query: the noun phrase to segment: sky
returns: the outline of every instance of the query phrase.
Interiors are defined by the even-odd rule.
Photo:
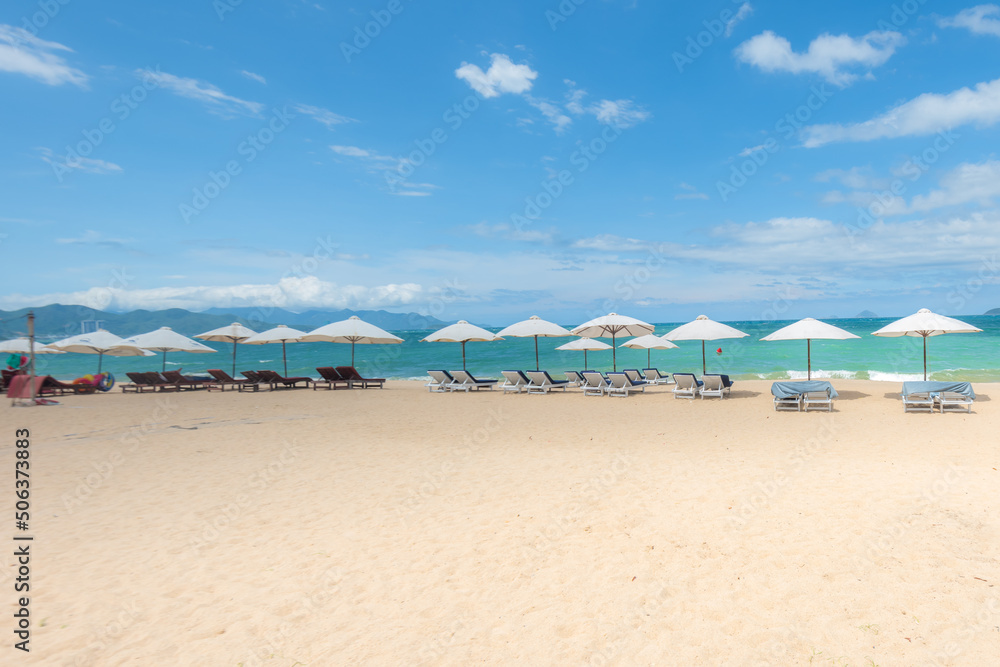
[[[654,2],[647,0],[547,0],[462,3],[398,0],[364,2],[200,0],[159,3],[11,0],[0,7],[0,241],[6,277],[0,284],[0,309],[63,303],[112,310],[231,307],[386,309],[503,326],[534,314],[570,325],[613,311],[654,322],[681,322],[705,313],[717,321],[851,317],[866,309],[883,316],[907,315],[923,307],[951,315],[977,314],[1000,305],[1000,142],[1000,5],[912,0],[887,2]]]

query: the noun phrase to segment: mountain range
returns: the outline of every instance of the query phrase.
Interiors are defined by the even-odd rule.
[[[167,326],[184,335],[191,336],[236,322],[259,332],[283,324],[305,331],[355,315],[372,324],[391,331],[429,329],[450,324],[435,318],[414,313],[403,314],[384,311],[355,311],[349,310],[327,311],[312,310],[298,313],[276,308],[215,308],[202,312],[193,312],[178,308],[154,311],[142,310],[120,313],[97,310],[83,306],[54,304],[37,308],[26,308],[14,311],[0,311],[0,339],[14,338],[27,335],[26,313],[34,311],[36,336],[45,343],[82,333],[82,321],[100,321],[100,327],[122,337],[127,337]]]

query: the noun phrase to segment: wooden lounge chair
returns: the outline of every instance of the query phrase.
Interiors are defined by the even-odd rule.
[[[246,379],[237,379],[233,378],[222,369],[209,369],[207,372],[213,376],[214,381],[207,383],[206,387],[208,391],[216,390],[225,391],[227,386],[239,390],[244,386],[251,387],[255,392],[259,385]]]
[[[451,374],[454,379],[452,390],[462,390],[467,392],[471,389],[487,389],[492,390],[498,381],[495,379],[477,379],[466,371],[463,370],[459,371],[452,371]]]
[[[184,376],[179,370],[174,370],[170,371],[165,371],[161,372],[162,377],[168,382],[176,385],[181,389],[189,390],[200,389],[206,389],[208,385],[213,383],[213,380],[192,378]]]
[[[141,393],[148,391],[153,392],[162,386],[162,381],[154,381],[150,374],[145,372],[127,372],[126,374],[132,382],[131,384],[124,384],[120,385],[124,393],[130,392]]]
[[[530,381],[523,371],[517,370],[506,370],[501,372],[506,381],[500,386],[504,393],[511,392],[519,393],[522,391],[527,391]]]
[[[261,376],[259,372],[250,370],[252,371],[241,371],[241,373],[246,378],[247,382],[238,386],[239,391],[252,388],[253,391],[258,391],[262,385],[268,385],[270,388],[270,383]]]
[[[364,388],[378,386],[380,389],[384,387],[385,378],[363,378],[353,366],[341,366],[336,368],[336,371],[345,379],[349,382],[349,386],[353,389],[357,384]]]
[[[269,383],[271,389],[275,391],[280,385],[286,388],[307,388],[311,381],[311,378],[302,376],[290,377],[284,377],[271,370],[258,370],[257,373],[263,382]],[[297,386],[300,384],[304,385],[301,387]]]
[[[527,388],[527,393],[546,394],[550,391],[557,389],[565,391],[569,384],[569,380],[554,380],[545,369],[538,371],[527,371],[526,374],[531,382]]]
[[[350,382],[341,376],[334,367],[317,367],[316,369],[322,379],[312,380],[312,387],[314,391],[321,386],[329,390],[335,390],[340,386],[346,388],[350,388]]]

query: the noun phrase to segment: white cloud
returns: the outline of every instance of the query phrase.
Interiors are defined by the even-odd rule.
[[[135,71],[137,75],[155,82],[158,86],[170,91],[179,96],[198,101],[206,104],[210,112],[227,117],[237,114],[251,116],[257,116],[265,106],[261,104],[244,100],[226,94],[212,84],[196,79],[182,77],[147,69]]]
[[[41,154],[41,160],[53,166],[57,173],[64,173],[64,170],[77,170],[85,173],[98,174],[109,174],[123,172],[122,167],[114,163],[102,160],[77,156],[73,157],[57,156],[51,149],[43,147],[38,149]]]
[[[884,179],[875,180],[869,168],[852,167],[850,170],[836,169],[828,169],[816,175],[815,180],[822,182],[838,181],[845,186],[853,189],[876,188],[888,188],[889,182]]]
[[[623,237],[611,234],[602,234],[592,237],[580,239],[572,243],[572,248],[610,252],[623,252],[646,251],[657,246],[656,242]]]
[[[332,130],[335,125],[351,122],[354,122],[354,119],[337,114],[324,108],[301,104],[294,106],[295,110],[311,117],[318,122],[326,126],[327,128]]]
[[[266,79],[262,76],[258,74],[245,70],[241,70],[241,74],[246,77],[250,79],[266,85]]]
[[[133,239],[112,238],[106,237],[102,233],[92,230],[87,230],[78,237],[72,238],[56,238],[55,243],[63,245],[95,245],[113,247],[122,247],[133,243]]]
[[[832,84],[844,87],[857,79],[857,74],[844,70],[857,67],[871,68],[884,64],[893,54],[897,48],[905,43],[905,39],[900,33],[891,31],[873,31],[860,38],[853,38],[845,34],[837,36],[824,34],[813,40],[804,54],[794,52],[789,41],[771,31],[765,31],[740,45],[734,52],[738,59],[768,72],[781,71],[793,73],[813,72],[821,75]]]
[[[832,124],[808,126],[802,130],[803,146],[812,148],[835,142],[852,141],[869,141],[884,138],[927,135],[970,123],[983,127],[995,124],[1000,118],[1000,78],[989,82],[978,83],[973,90],[966,87],[944,95],[931,93],[926,93],[895,107],[871,120],[849,125]]]
[[[753,11],[753,9],[749,2],[745,2],[740,7],[736,14],[727,22],[725,29],[725,37],[730,37],[735,27],[749,16]]]
[[[623,128],[629,128],[650,118],[650,113],[640,108],[635,108],[630,100],[602,100],[588,109],[593,113],[599,122]]]
[[[69,83],[86,89],[88,77],[81,71],[67,65],[64,59],[54,51],[73,52],[70,48],[58,43],[39,39],[24,29],[5,24],[0,24],[0,71],[23,74],[46,84],[55,86]]]
[[[674,200],[690,200],[694,199],[705,200],[709,199],[708,195],[698,191],[696,187],[687,183],[682,183],[678,186],[687,192],[675,195]]]
[[[911,201],[909,211],[926,211],[938,208],[972,202],[987,206],[992,205],[992,200],[1000,195],[1000,161],[993,160],[977,164],[962,164],[944,176],[940,182],[941,188],[922,195],[915,196]]]
[[[457,77],[467,82],[470,87],[485,98],[493,98],[505,93],[521,94],[530,90],[538,74],[527,65],[518,65],[513,63],[506,54],[491,54],[491,64],[488,70],[484,72],[479,66],[464,62],[455,72]]]
[[[568,116],[562,113],[562,111],[552,103],[542,100],[538,100],[528,95],[526,98],[529,104],[539,110],[549,122],[553,124],[557,134],[564,132],[568,126],[572,124],[572,119]]]
[[[962,10],[954,17],[938,19],[938,25],[942,27],[950,27],[965,28],[976,34],[1000,36],[1000,5],[988,4],[990,5],[980,5]]]
[[[499,238],[507,240],[543,243],[552,243],[556,233],[554,229],[544,230],[531,229],[519,230],[507,223],[490,224],[484,221],[467,227],[468,229],[478,236],[486,238]]]

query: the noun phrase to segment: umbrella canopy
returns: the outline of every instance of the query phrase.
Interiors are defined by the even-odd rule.
[[[612,337],[613,357],[613,366],[616,371],[616,358],[615,339],[617,335],[630,336],[640,336],[653,333],[654,326],[637,319],[612,313],[596,318],[576,327],[571,331],[574,335],[590,337]]]
[[[205,340],[220,342],[233,342],[232,368],[232,374],[235,375],[236,357],[236,347],[237,343],[255,334],[253,330],[235,322],[231,324],[211,331],[196,335],[195,337]]]
[[[507,327],[495,335],[502,337],[533,337],[535,345],[536,370],[539,370],[538,337],[559,337],[572,336],[571,332],[559,325],[543,320],[537,316],[532,316],[527,320],[521,321]]]
[[[666,340],[674,341],[683,340],[702,340],[703,375],[706,371],[705,350],[705,341],[723,339],[744,337],[750,335],[729,326],[712,320],[701,314],[693,321],[678,327],[662,336]]]
[[[928,337],[952,333],[963,333],[982,332],[979,328],[956,319],[936,314],[927,309],[921,309],[916,313],[889,324],[876,331],[872,335],[885,337],[918,336],[923,338],[924,381],[927,379],[927,370],[926,349]]]
[[[280,342],[282,346],[284,370],[284,376],[288,375],[287,367],[286,346],[286,342],[298,342],[306,333],[283,325],[253,335],[239,342],[243,344],[258,345],[275,343]]]
[[[97,331],[78,335],[49,344],[51,348],[67,352],[99,355],[98,373],[101,372],[103,358],[105,354],[112,356],[154,356],[154,353],[136,346],[123,344],[123,339],[118,336],[104,330]]]
[[[162,327],[156,330],[124,339],[120,345],[129,345],[163,353],[163,362],[162,369],[165,369],[166,352],[180,352],[203,353],[217,352],[214,349],[173,331],[170,327]]]
[[[352,347],[351,365],[354,366],[354,344],[402,344],[402,339],[372,324],[365,322],[355,315],[345,320],[325,325],[310,332],[301,338],[303,342],[320,341],[339,343],[350,343]]]
[[[612,346],[602,342],[585,337],[583,337],[563,345],[556,348],[558,350],[583,350],[585,359],[585,370],[588,370],[587,363],[587,352],[592,351],[612,349]]]
[[[21,354],[30,354],[30,343],[28,338],[18,338],[4,341],[0,341],[0,353]],[[34,349],[34,354],[57,354],[62,353],[62,351],[39,344],[35,342]]]
[[[760,339],[764,341],[793,340],[807,340],[807,379],[811,381],[811,339],[843,340],[861,337],[838,327],[810,318],[806,318],[778,330]]]
[[[446,327],[425,337],[421,342],[458,342],[462,343],[463,371],[466,367],[465,345],[469,341],[492,341],[503,340],[501,337],[482,328],[471,324],[463,319],[455,324]]]
[[[676,349],[678,346],[658,336],[652,334],[648,334],[633,339],[622,344],[618,347],[625,347],[633,349],[647,349],[647,367],[651,367],[650,353],[651,349]]]

